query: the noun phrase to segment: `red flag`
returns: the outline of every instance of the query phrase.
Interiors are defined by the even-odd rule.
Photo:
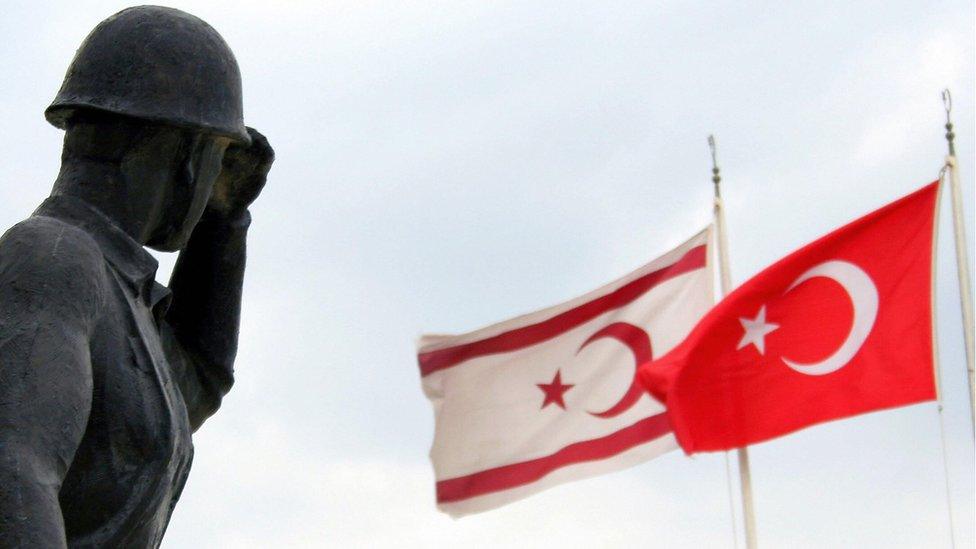
[[[780,260],[732,292],[700,321],[685,341],[668,354],[641,367],[638,377],[651,394],[665,403],[677,440],[687,453],[730,449],[770,439],[817,423],[936,398],[934,375],[932,301],[935,214],[939,183],[933,183],[823,237]]]

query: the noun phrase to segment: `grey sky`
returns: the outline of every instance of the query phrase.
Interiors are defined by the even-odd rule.
[[[723,455],[682,456],[678,451],[627,471],[567,485],[499,510],[453,522],[434,509],[432,473],[426,459],[434,425],[414,361],[414,340],[422,331],[461,332],[574,297],[630,271],[696,232],[711,218],[707,134],[716,134],[727,197],[733,277],[737,283],[812,238],[935,179],[945,152],[941,88],[952,88],[970,242],[973,234],[974,116],[974,7],[967,1],[889,2],[347,2],[174,2],[212,24],[235,49],[244,77],[246,121],[267,135],[279,154],[265,193],[254,207],[237,384],[220,411],[195,437],[196,461],[163,547],[469,546],[612,547],[626,543],[670,547],[732,547]],[[751,449],[760,541],[765,547],[948,547],[945,493],[935,404],[926,404],[819,426]],[[42,119],[77,45],[94,25],[127,3],[6,2],[0,20],[0,115],[0,226],[6,228],[29,214],[48,192],[57,172],[61,134]],[[974,545],[974,469],[948,202],[943,196],[938,269],[938,322],[957,544]],[[163,257],[160,279],[165,281],[174,258]]]

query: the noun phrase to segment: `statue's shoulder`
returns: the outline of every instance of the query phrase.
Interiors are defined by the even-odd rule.
[[[0,236],[0,253],[5,255],[10,253],[25,254],[48,263],[67,264],[76,267],[83,267],[87,264],[101,266],[103,259],[102,252],[93,237],[84,230],[59,219],[42,215],[34,215],[14,225]]]
[[[97,303],[106,286],[106,276],[104,257],[98,245],[92,236],[83,230],[62,220],[41,215],[35,215],[16,224],[0,236],[0,290],[11,287],[25,290],[29,289],[48,295],[82,294],[91,296]]]

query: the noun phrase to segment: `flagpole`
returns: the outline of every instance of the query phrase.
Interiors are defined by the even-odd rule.
[[[709,135],[708,141],[712,157],[713,168],[714,198],[714,212],[718,245],[721,291],[723,297],[729,293],[731,286],[727,235],[724,210],[720,190],[721,177],[717,161],[714,135]],[[740,477],[740,486],[742,499],[747,549],[756,549],[757,541],[748,450],[745,446],[737,449],[738,465]],[[972,370],[969,377],[972,381]]]
[[[969,264],[966,235],[964,221],[961,188],[958,177],[958,168],[954,145],[954,135],[951,119],[952,100],[949,90],[945,89],[942,94],[946,115],[946,137],[948,144],[948,154],[946,158],[946,165],[949,171],[958,276],[959,280],[960,302],[962,312],[968,374],[972,424],[976,438],[976,383],[974,383],[974,345],[973,302],[969,271]]]

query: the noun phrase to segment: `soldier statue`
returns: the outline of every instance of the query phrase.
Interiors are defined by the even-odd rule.
[[[217,410],[233,381],[250,204],[262,190],[274,153],[263,135],[243,125],[241,80],[236,60],[221,36],[202,20],[175,9],[145,6],[127,9],[98,24],[81,45],[45,118],[65,132],[61,168],[49,198],[27,219],[10,228],[0,239],[0,547],[102,547],[107,548],[158,547],[187,477],[193,453],[191,434]],[[168,288],[155,281],[157,262],[144,247],[180,252]]]

